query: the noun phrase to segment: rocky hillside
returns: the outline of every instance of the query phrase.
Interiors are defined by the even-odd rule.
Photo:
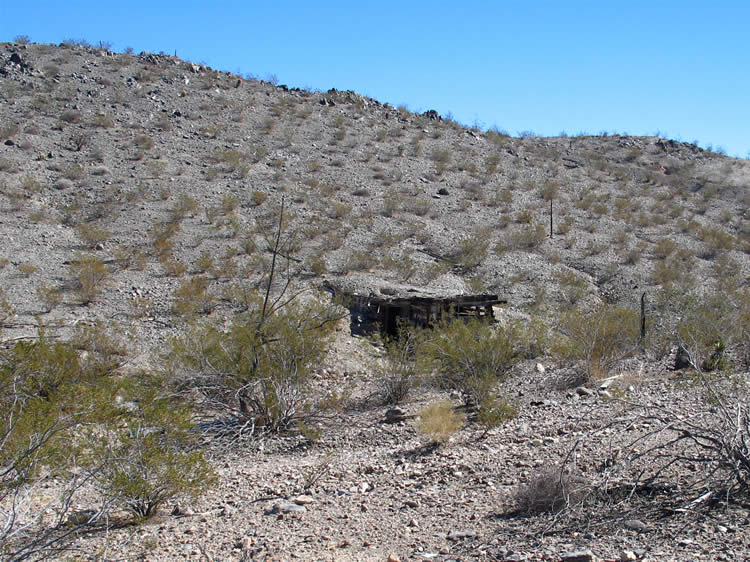
[[[292,220],[288,228],[298,234],[299,278],[307,282],[371,272],[382,278],[426,286],[457,275],[467,291],[497,293],[516,308],[580,298],[636,304],[640,291],[656,288],[669,278],[691,276],[701,283],[717,277],[717,255],[737,264],[740,277],[747,278],[750,231],[747,163],[685,144],[655,137],[585,136],[558,138],[513,138],[501,132],[471,130],[433,114],[417,115],[347,91],[309,92],[219,72],[169,56],[120,54],[85,47],[2,44],[0,166],[2,228],[6,242],[0,280],[17,315],[10,325],[34,324],[34,314],[46,320],[132,317],[134,296],[148,300],[148,314],[139,329],[153,338],[170,320],[173,292],[186,279],[210,271],[211,291],[218,294],[257,268],[263,228],[284,197]],[[102,290],[84,309],[70,288],[70,261],[80,251],[110,266]],[[59,288],[60,304],[47,313],[36,292]],[[549,237],[550,201],[554,236]]]
[[[485,434],[471,424],[449,448],[425,450],[412,421],[423,402],[442,393],[433,388],[411,398],[392,423],[382,424],[385,410],[375,402],[384,350],[340,328],[328,357],[314,372],[322,392],[349,387],[356,403],[324,428],[314,445],[296,435],[217,455],[221,484],[197,505],[134,531],[119,529],[112,552],[101,534],[80,537],[77,553],[91,552],[91,543],[109,558],[179,559],[286,558],[346,560],[387,559],[558,559],[572,551],[592,549],[568,560],[726,557],[750,552],[744,529],[748,511],[733,504],[709,523],[679,517],[696,506],[675,500],[684,471],[668,487],[602,501],[601,517],[579,512],[567,523],[552,513],[519,515],[515,494],[545,468],[574,454],[579,470],[600,479],[625,445],[612,445],[616,435],[649,435],[664,418],[652,417],[654,404],[689,416],[702,411],[695,384],[670,378],[676,344],[670,319],[681,318],[685,297],[747,299],[750,277],[750,164],[665,138],[610,135],[545,138],[471,129],[431,112],[416,114],[349,91],[312,92],[218,71],[167,55],[115,53],[79,45],[0,44],[0,320],[5,344],[34,338],[40,325],[64,341],[77,326],[101,323],[116,327],[133,348],[133,364],[158,367],[157,347],[198,317],[226,326],[264,280],[272,257],[284,257],[284,274],[299,287],[343,286],[367,296],[389,285],[454,294],[495,294],[508,303],[500,313],[504,319],[540,320],[553,332],[559,317],[612,305],[637,312],[643,293],[652,341],[638,357],[619,357],[612,372],[578,377],[576,364],[551,347],[528,354],[502,388],[518,407],[518,417]],[[750,360],[750,341],[740,328],[718,344],[740,343],[729,354],[740,372]],[[283,205],[283,248],[270,253]],[[666,506],[667,515],[648,504],[653,496]],[[625,418],[647,403],[637,419]]]

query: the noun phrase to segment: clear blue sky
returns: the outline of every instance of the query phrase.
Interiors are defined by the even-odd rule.
[[[501,128],[512,134],[530,130],[542,135],[610,132],[661,135],[723,149],[730,155],[747,157],[750,150],[750,1],[639,0],[557,1],[414,1],[368,0],[243,1],[40,1],[0,0],[0,41],[9,41],[21,33],[40,43],[58,43],[68,38],[110,42],[115,50],[162,51],[223,70],[238,71],[266,78],[274,74],[282,84],[317,89],[349,89],[416,111],[435,109],[465,124]]]

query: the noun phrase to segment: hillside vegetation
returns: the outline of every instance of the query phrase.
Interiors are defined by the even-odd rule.
[[[349,91],[308,91],[215,70],[163,54],[124,54],[69,42],[61,45],[0,44],[0,322],[3,431],[0,547],[17,558],[37,558],[56,548],[109,558],[121,547],[157,558],[295,556],[338,559],[435,556],[507,559],[523,551],[532,559],[588,546],[605,558],[636,550],[688,559],[698,551],[663,545],[682,528],[700,532],[709,554],[722,551],[721,533],[737,538],[736,552],[749,552],[743,531],[701,531],[676,516],[726,499],[721,527],[735,530],[746,513],[750,467],[746,376],[750,357],[750,164],[669,138],[606,134],[547,137],[468,128],[430,111],[420,115]],[[506,301],[493,328],[480,322],[404,331],[398,342],[351,337],[345,311],[322,287],[344,285],[366,296],[388,285],[454,294],[495,294]],[[177,516],[160,530],[128,532],[129,524],[169,510]],[[198,534],[185,498],[203,508],[203,539],[185,543],[176,533]],[[652,497],[667,503],[673,525],[657,533]],[[644,519],[654,534],[628,527],[623,538],[618,525]],[[249,517],[258,519],[237,538],[231,530]],[[286,500],[258,513],[255,501]],[[493,499],[477,508],[476,498],[489,490]]]

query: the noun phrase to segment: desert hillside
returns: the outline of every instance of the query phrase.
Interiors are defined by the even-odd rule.
[[[749,556],[750,430],[746,377],[750,363],[750,167],[749,162],[665,138],[598,134],[547,138],[468,128],[431,112],[416,114],[349,91],[308,91],[219,71],[166,55],[113,53],[85,45],[0,44],[0,298],[4,439],[0,445],[3,479],[1,545],[12,559],[77,556],[83,559],[570,560],[740,559]],[[108,379],[115,417],[146,409],[146,394],[129,400],[132,379],[151,372],[159,381],[150,397],[179,396],[187,434],[197,435],[205,486],[183,482],[146,514],[133,509],[132,488],[113,488],[103,460],[91,482],[55,465],[60,451],[38,458],[31,443],[51,429],[18,423],[27,404],[51,404],[72,373],[90,371],[92,379],[77,378],[66,401]],[[372,297],[496,295],[495,324],[415,330],[397,341],[351,334],[345,300],[333,301],[331,293]],[[73,407],[63,415],[76,443],[82,429],[105,421],[80,418]],[[110,454],[81,444],[73,473]],[[274,383],[273,405],[251,392],[269,379]],[[166,413],[152,413],[145,428],[175,423]],[[112,425],[114,433],[133,426],[133,420]],[[427,411],[447,400],[452,409]],[[32,385],[19,394],[19,376]],[[30,464],[18,477],[19,457]],[[270,378],[253,378],[266,367]]]

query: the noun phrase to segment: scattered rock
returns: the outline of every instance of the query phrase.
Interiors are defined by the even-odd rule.
[[[452,531],[447,535],[447,539],[453,541],[461,540],[462,539],[476,537],[478,532],[475,530],[464,530],[462,531]]]
[[[385,414],[385,423],[397,423],[403,421],[407,419],[407,414],[405,410],[399,407],[395,407],[387,410]]]
[[[546,370],[544,366],[541,363],[537,362],[535,367],[537,372],[541,374],[544,374]]]
[[[286,502],[280,502],[272,505],[267,508],[264,512],[265,515],[281,514],[298,513],[302,513],[306,511],[305,506],[294,503]]]
[[[647,525],[641,521],[637,519],[632,519],[624,521],[623,526],[628,529],[638,532],[643,532],[648,529]]]
[[[295,504],[300,505],[308,505],[316,502],[316,501],[312,496],[308,495],[300,495],[296,497],[295,497],[293,501]]]
[[[594,392],[591,390],[583,386],[580,386],[575,389],[575,393],[579,396],[593,396]]]
[[[587,549],[585,550],[575,551],[562,554],[561,559],[562,562],[593,562],[597,560],[597,558],[591,550]]]

